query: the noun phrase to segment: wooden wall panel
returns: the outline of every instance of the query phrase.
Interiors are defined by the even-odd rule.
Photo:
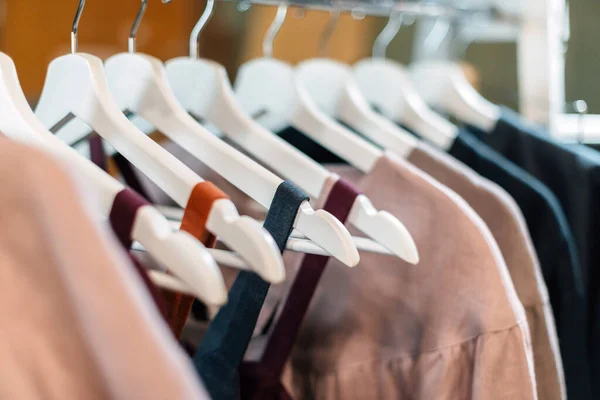
[[[48,63],[56,56],[70,52],[70,32],[72,22],[79,0],[5,0],[6,15],[0,50],[11,56],[15,61],[23,88],[28,97],[36,99],[42,87]],[[163,59],[187,54],[187,39],[193,25],[199,14],[203,1],[193,1],[175,0],[170,4],[163,4],[158,0],[150,0],[147,12],[141,25],[138,36],[138,49]],[[120,0],[88,0],[81,20],[79,38],[79,50],[104,58],[118,52],[126,51],[128,33],[141,2]]]
[[[329,13],[318,11],[307,11],[302,19],[293,16],[294,11],[290,8],[286,19],[274,43],[274,56],[278,58],[294,64],[307,59],[318,56],[319,39],[330,18]],[[373,23],[376,21],[372,18],[366,18],[362,20],[354,20],[347,14],[343,14],[340,19],[331,38],[328,49],[328,56],[344,62],[351,63],[369,55],[374,38]],[[244,50],[242,54],[242,61],[262,56],[262,43],[264,36],[276,13],[276,8],[256,6],[248,12],[248,28],[244,40]]]
[[[1,32],[0,50],[11,56],[15,61],[23,88],[27,96],[34,102],[40,94],[48,64],[54,58],[70,51],[70,29],[79,0],[0,0],[0,19],[5,12],[6,17]],[[231,76],[235,76],[235,68],[241,62],[262,55],[262,39],[275,14],[275,7],[253,6],[248,12],[240,13],[233,2],[218,2],[213,17],[202,35],[201,56],[214,59],[225,65]],[[174,0],[169,4],[164,4],[159,0],[149,0],[148,9],[138,33],[138,50],[155,56],[164,60],[188,54],[188,44],[190,31],[205,7],[205,0]],[[128,34],[140,2],[131,0],[88,0],[81,21],[79,35],[79,49],[104,59],[113,54],[126,51]],[[287,61],[295,63],[318,55],[319,38],[329,19],[329,14],[325,12],[308,11],[303,19],[293,18],[291,10],[275,43],[275,56]],[[356,21],[345,15],[340,20],[329,44],[329,57],[350,63],[369,55],[375,33],[372,19]]]

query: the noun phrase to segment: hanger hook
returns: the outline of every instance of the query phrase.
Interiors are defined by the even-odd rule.
[[[403,12],[392,12],[390,16],[386,25],[377,37],[374,43],[372,51],[372,57],[377,58],[385,58],[387,49],[392,40],[396,37],[403,24]]]
[[[341,13],[338,8],[334,8],[330,10],[330,18],[327,25],[324,30],[319,40],[319,57],[326,57],[328,45],[331,38],[339,21]]]
[[[74,54],[78,51],[78,28],[85,4],[85,0],[80,0],[79,3],[78,8],[76,12],[72,26],[71,37],[71,53]]]
[[[454,61],[459,61],[465,57],[468,47],[474,42],[475,38],[473,35],[467,35],[470,22],[460,24],[457,23],[453,32],[454,34],[451,38],[449,46],[450,54],[450,59]]]
[[[285,20],[287,13],[288,8],[287,4],[282,3],[278,6],[276,15],[272,23],[269,27],[263,41],[263,56],[271,58],[273,53],[273,46],[274,40],[276,36],[279,32]]]
[[[147,8],[147,0],[141,0],[141,4],[136,17],[132,26],[128,40],[128,49],[129,53],[136,53],[136,44],[137,32],[143,17]]]
[[[446,38],[450,33],[452,28],[451,23],[447,20],[441,18],[437,18],[433,24],[433,25],[423,41],[424,54],[438,54],[443,43]]]
[[[190,38],[190,57],[196,60],[199,56],[199,37],[201,32],[212,16],[214,10],[215,0],[207,0],[207,4],[205,9],[203,13],[193,29]]]
[[[137,32],[147,8],[147,0],[141,0],[141,4],[136,17],[132,26],[128,40],[128,49],[129,53],[136,53],[136,44]],[[171,2],[171,0],[162,0],[163,5]]]

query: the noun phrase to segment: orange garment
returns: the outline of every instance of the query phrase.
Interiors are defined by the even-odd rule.
[[[190,234],[199,240],[207,247],[214,247],[217,238],[206,229],[206,223],[214,202],[220,199],[228,199],[228,196],[212,183],[206,181],[200,183],[195,186],[191,194],[185,209],[180,229]],[[167,290],[163,290],[164,299],[167,305],[168,318],[168,322],[176,337],[180,337],[193,303],[194,297]]]

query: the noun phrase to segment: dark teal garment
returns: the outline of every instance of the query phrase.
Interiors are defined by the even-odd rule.
[[[598,241],[600,230],[600,153],[581,145],[569,146],[553,139],[542,128],[526,123],[517,113],[504,108],[501,117],[492,131],[488,133],[478,133],[479,138],[502,155],[531,174],[550,188],[556,196],[564,209],[572,231],[581,263],[583,278],[589,298],[588,306],[590,326],[589,343],[591,347],[592,377],[594,384],[594,399],[600,399],[600,305],[597,301],[600,297],[600,247]]]
[[[226,305],[222,307],[210,325],[193,359],[195,367],[212,398],[221,400],[240,399],[240,379],[238,370],[250,341],[262,306],[270,286],[253,272],[241,271],[235,281],[230,291]],[[282,253],[293,229],[293,225],[301,203],[309,199],[305,193],[287,181],[279,186],[273,200],[264,224],[265,229],[272,235]]]
[[[550,190],[541,182],[485,144],[469,132],[462,130],[459,134],[449,153],[481,175],[503,187],[515,200],[521,209],[526,220],[543,272],[556,322],[560,348],[565,374],[568,399],[592,399],[590,373],[588,360],[588,344],[586,340],[587,322],[587,306],[581,274],[581,270],[573,237],[566,217],[558,200]]]

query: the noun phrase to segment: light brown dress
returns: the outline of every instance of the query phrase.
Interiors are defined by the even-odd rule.
[[[360,264],[355,268],[348,268],[332,260],[324,273],[298,338],[286,376],[286,386],[296,399],[537,399],[531,345],[525,312],[518,298],[498,246],[484,223],[463,199],[425,174],[391,154],[386,154],[369,174],[363,174],[351,167],[335,168],[335,172],[354,183],[368,195],[378,209],[390,211],[405,224],[416,241],[421,259],[419,266],[412,266],[397,258],[362,252]]]
[[[84,399],[209,399],[191,364],[176,342],[132,265],[106,229],[93,221],[67,168],[46,154],[4,138],[0,138],[0,270],[0,399],[33,399],[79,400]]]
[[[532,340],[537,388],[539,399],[557,400],[566,398],[566,390],[556,328],[546,285],[544,281],[538,259],[522,213],[514,199],[499,186],[480,176],[466,166],[450,156],[424,143],[420,143],[418,148],[414,150],[408,159],[411,163],[454,191],[467,201],[488,226],[499,246],[508,268],[519,299],[525,309]]]

